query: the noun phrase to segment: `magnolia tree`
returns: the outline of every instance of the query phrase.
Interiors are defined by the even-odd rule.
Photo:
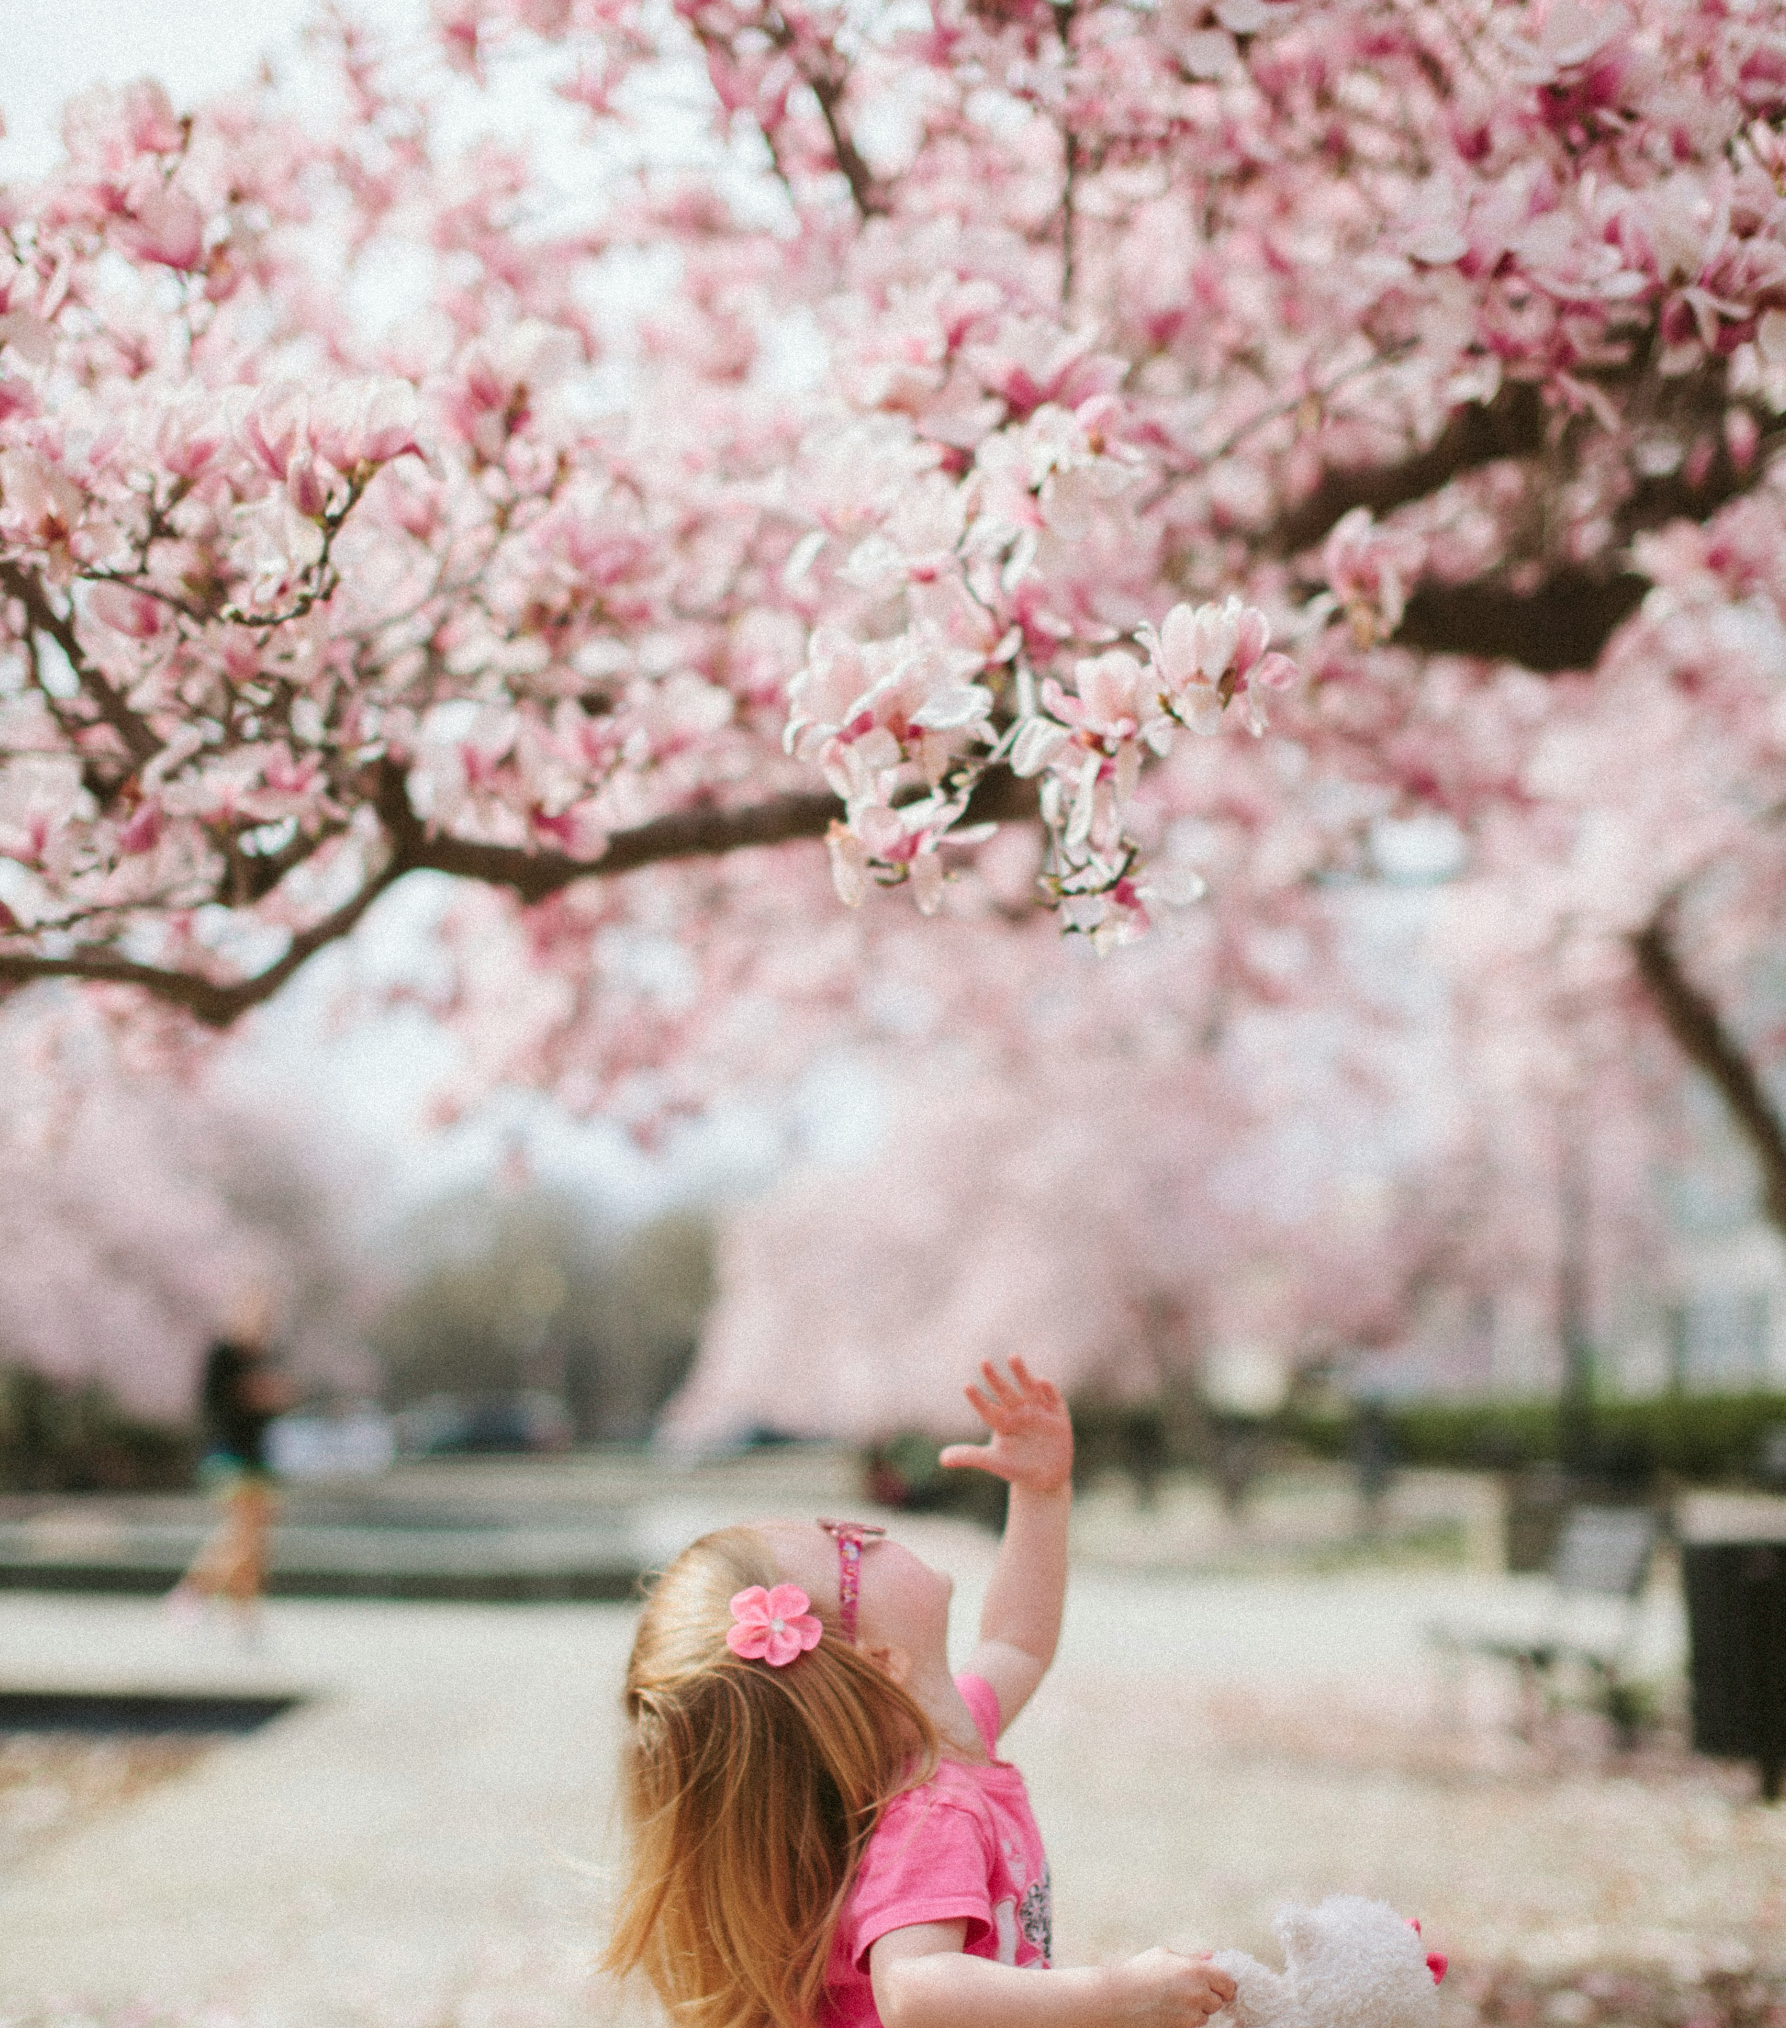
[[[638,868],[822,835],[843,904],[883,885],[987,927],[1033,899],[1104,948],[1217,882],[1206,953],[1267,952],[1309,882],[1357,867],[1371,822],[1418,807],[1449,817],[1485,880],[1547,876],[1539,911],[1558,935],[1612,948],[1768,1152],[1786,1214],[1786,1151],[1744,1021],[1747,957],[1768,904],[1782,737],[1780,413],[1786,409],[1786,37],[1764,0],[1576,3],[956,0],[877,9],[759,0],[449,0],[435,10],[441,59],[472,92],[520,64],[587,116],[585,195],[568,208],[519,145],[447,146],[426,70],[333,23],[339,124],[294,116],[271,86],[185,116],[152,84],[78,102],[57,173],[6,193],[1,365],[0,978],[100,980],[227,1026],[415,869],[433,868],[551,908],[519,933],[545,982],[511,1038],[522,1066],[583,1077],[588,1097],[666,1047],[654,1008],[604,1029],[602,985],[659,939],[688,954],[689,1000],[760,965],[736,930],[702,943],[735,902],[829,937],[803,856],[652,882]],[[1024,894],[948,880],[1019,819],[1042,839]]]
[[[718,1295],[695,1376],[666,1419],[666,1436],[699,1448],[759,1425],[862,1439],[913,1426],[956,1427],[961,1372],[1016,1347],[1071,1386],[1118,1396],[1190,1389],[1220,1399],[1236,1363],[1339,1369],[1352,1384],[1550,1392],[1576,1357],[1629,1340],[1668,1286],[1670,1241],[1653,1186],[1658,1171],[1686,1155],[1678,1061],[1575,950],[1532,944],[1529,913],[1496,913],[1481,888],[1387,893],[1362,886],[1329,894],[1320,949],[1309,925],[1278,924],[1276,958],[1295,988],[1271,1001],[1263,969],[1224,1007],[1208,981],[1239,975],[1233,959],[1154,963],[1144,990],[1110,995],[1105,967],[1041,1015],[1048,969],[1007,950],[1005,989],[1031,1009],[1026,1022],[980,1008],[978,1053],[937,1051],[940,1038],[970,1026],[956,1009],[930,1009],[919,1060],[894,1044],[879,1059],[900,1106],[887,1146],[865,1163],[811,1163],[724,1221]],[[907,981],[907,1021],[923,1019],[916,975]]]
[[[210,1093],[170,1090],[163,1078],[143,1074],[103,1023],[65,1001],[50,1015],[13,1009],[0,1022],[0,1233],[8,1266],[0,1285],[0,1364],[21,1363],[66,1381],[100,1381],[137,1412],[182,1422],[195,1412],[198,1375],[207,1341],[230,1327],[250,1304],[270,1315],[281,1346],[304,1377],[366,1382],[363,1362],[355,1367],[351,1311],[363,1280],[340,1233],[345,1180],[338,1161],[325,1184],[312,1152],[290,1125]]]
[[[1282,1116],[1266,1116],[1240,1075],[1219,1073],[1207,1058],[1139,1066],[1108,1061],[1081,1066],[1067,1090],[1011,1076],[927,1082],[910,1092],[886,1151],[867,1166],[813,1166],[726,1221],[719,1258],[719,1299],[704,1335],[701,1362],[663,1425],[670,1441],[701,1448],[761,1424],[795,1433],[874,1438],[916,1426],[947,1433],[960,1425],[960,1380],[981,1360],[1019,1351],[1068,1387],[1121,1396],[1198,1386],[1211,1355],[1256,1349],[1289,1367],[1314,1355],[1403,1334],[1422,1257],[1443,1250],[1446,1221],[1435,1203],[1410,1200],[1423,1149],[1371,1149],[1364,1086],[1303,1075],[1304,1096],[1324,1100],[1322,1130],[1284,1147]]]

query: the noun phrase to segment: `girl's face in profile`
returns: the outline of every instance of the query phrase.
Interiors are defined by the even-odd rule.
[[[953,1578],[926,1563],[904,1544],[888,1537],[870,1537],[862,1543],[858,1608],[858,1636],[864,1647],[899,1647],[921,1662],[946,1657],[949,1606],[953,1590]],[[815,1521],[766,1523],[763,1528],[787,1577],[806,1591],[820,1611],[835,1622],[841,1610],[838,1544]]]

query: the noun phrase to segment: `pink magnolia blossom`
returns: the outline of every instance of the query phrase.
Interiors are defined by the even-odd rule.
[[[792,1050],[761,1007],[856,1005],[846,958],[889,946],[888,909],[928,910],[924,934],[1000,939],[1034,902],[1105,949],[1177,914],[1182,954],[1234,1006],[1294,999],[1311,960],[1305,896],[1372,878],[1385,825],[1450,826],[1472,879],[1533,882],[1535,924],[1575,923],[1594,979],[1629,978],[1630,935],[1715,866],[1729,872],[1689,940],[1718,990],[1736,996],[1765,939],[1780,779],[1781,418],[1786,415],[1786,70],[1769,10],[1674,0],[1488,0],[1467,25],[1437,0],[1324,9],[1242,0],[1073,10],[949,4],[910,32],[748,4],[655,12],[633,0],[456,0],[435,10],[439,44],[471,88],[506,54],[587,112],[589,204],[571,216],[523,141],[456,143],[424,67],[337,23],[317,45],[303,122],[267,87],[180,109],[152,82],[88,95],[68,112],[64,161],[7,199],[0,281],[0,766],[12,858],[0,982],[88,973],[229,1023],[414,869],[481,878],[534,904],[518,928],[495,903],[461,906],[510,955],[452,1000],[484,1075],[527,1074],[645,1118],[690,1107],[725,1063]],[[676,946],[702,991],[666,1011],[597,949],[620,922]],[[692,145],[673,172],[651,146],[665,75],[692,81]],[[356,309],[401,249],[409,313],[374,330]]]

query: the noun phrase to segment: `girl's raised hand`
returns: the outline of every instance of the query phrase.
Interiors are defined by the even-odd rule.
[[[943,1467],[972,1467],[990,1472],[1016,1486],[1043,1493],[1056,1491],[1070,1480],[1073,1455],[1072,1425],[1063,1397],[1054,1383],[1033,1376],[1019,1356],[1010,1357],[1008,1378],[990,1361],[981,1364],[984,1386],[968,1385],[965,1397],[992,1433],[988,1443],[949,1445],[938,1454]]]

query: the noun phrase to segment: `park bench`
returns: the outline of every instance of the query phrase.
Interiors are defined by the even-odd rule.
[[[1569,1700],[1571,1689],[1585,1679],[1587,1694],[1576,1698],[1611,1719],[1622,1744],[1632,1744],[1640,1716],[1632,1671],[1644,1596],[1663,1529],[1663,1516],[1654,1508],[1577,1505],[1566,1513],[1541,1587],[1514,1614],[1437,1624],[1427,1630],[1433,1646],[1457,1660],[1479,1655],[1508,1663],[1518,1671],[1522,1692],[1519,1731],[1533,1739]]]

